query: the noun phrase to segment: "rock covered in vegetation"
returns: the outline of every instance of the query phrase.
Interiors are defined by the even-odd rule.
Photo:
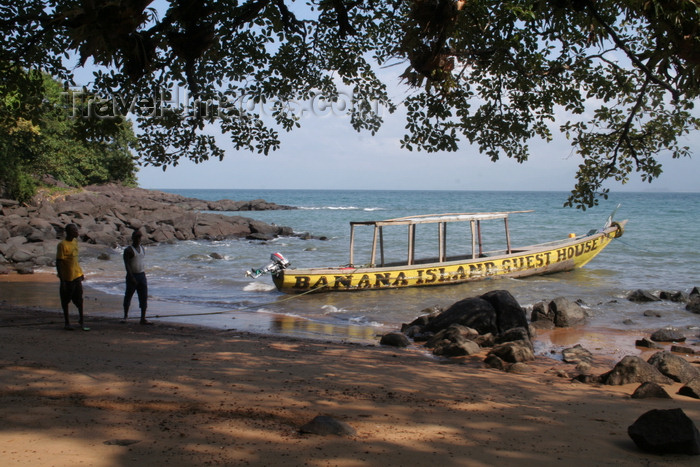
[[[24,205],[4,200],[0,204],[0,267],[4,263],[6,272],[9,266],[18,271],[53,264],[56,246],[67,224],[74,223],[79,226],[81,249],[85,255],[98,254],[102,250],[128,244],[133,230],[140,229],[144,233],[143,244],[199,239],[219,239],[237,237],[264,240],[280,236],[294,236],[292,228],[273,225],[243,217],[218,214],[205,211],[225,211],[285,209],[294,209],[288,206],[281,206],[261,200],[247,201],[235,201],[225,200],[212,202],[183,197],[179,195],[116,185],[88,186],[80,191],[68,194],[51,196],[45,194],[37,197],[32,204]]]

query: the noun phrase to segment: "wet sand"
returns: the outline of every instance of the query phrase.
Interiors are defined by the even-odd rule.
[[[0,449],[3,465],[110,466],[133,465],[203,465],[416,466],[555,465],[696,466],[697,456],[658,456],[640,452],[627,435],[627,427],[648,410],[679,407],[700,426],[700,401],[677,395],[679,384],[664,387],[673,399],[629,399],[637,384],[604,388],[582,384],[558,375],[574,367],[551,358],[538,357],[527,374],[512,374],[482,367],[483,355],[447,361],[434,358],[420,348],[397,349],[329,340],[312,340],[159,322],[152,326],[140,326],[136,320],[120,325],[120,298],[88,292],[88,331],[64,331],[58,307],[56,279],[49,275],[0,276],[0,363],[2,367]],[[299,427],[321,413],[348,423],[357,434],[343,437],[299,434]],[[608,349],[613,334],[625,346],[636,337],[601,330],[583,334],[570,331],[543,334],[538,338],[574,344],[582,338],[606,343],[599,348]],[[606,372],[618,358],[591,348],[595,355],[594,374]]]

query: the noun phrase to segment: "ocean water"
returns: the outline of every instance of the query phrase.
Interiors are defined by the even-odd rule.
[[[149,314],[156,319],[199,324],[216,328],[291,334],[311,337],[367,340],[412,320],[428,307],[447,306],[459,300],[497,289],[508,289],[523,307],[562,296],[583,302],[589,314],[589,326],[612,329],[654,330],[667,324],[696,330],[700,317],[685,310],[684,305],[667,301],[641,304],[630,303],[625,297],[634,289],[689,291],[700,284],[700,256],[697,237],[700,233],[700,193],[612,193],[609,198],[587,212],[563,207],[567,192],[258,190],[165,190],[187,196],[210,200],[225,199],[244,200],[259,199],[300,208],[289,211],[230,213],[290,227],[324,239],[279,238],[269,242],[253,242],[237,238],[223,241],[189,241],[147,247],[147,270],[151,303]],[[581,234],[602,227],[610,214],[616,210],[614,220],[628,220],[624,235],[614,241],[584,268],[570,272],[520,279],[502,279],[451,286],[351,293],[328,293],[293,296],[277,292],[269,275],[254,279],[245,277],[246,270],[268,265],[271,252],[280,252],[296,267],[337,266],[349,263],[349,221],[375,220],[420,214],[530,210],[534,212],[510,215],[512,247],[566,238],[571,233]],[[112,261],[84,260],[89,286],[111,294],[122,295],[124,276],[120,250],[115,250]],[[386,228],[384,241],[388,259],[405,257],[405,231],[394,236]],[[437,231],[418,231],[417,256],[437,251]],[[502,223],[496,221],[491,229],[484,225],[485,247],[502,248],[505,244]],[[448,247],[467,248],[468,239],[448,227]],[[356,256],[364,251],[369,258],[369,228],[366,237],[357,238]],[[656,310],[663,318],[644,316],[646,310]],[[224,259],[212,259],[211,253],[217,253]],[[354,262],[363,263],[362,255]]]

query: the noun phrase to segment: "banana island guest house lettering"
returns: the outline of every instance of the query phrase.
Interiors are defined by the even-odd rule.
[[[247,275],[255,277],[269,273],[278,289],[287,293],[376,290],[420,286],[434,286],[505,277],[521,277],[565,271],[584,266],[614,239],[622,235],[626,221],[613,222],[611,214],[603,228],[590,230],[586,235],[569,234],[569,238],[512,249],[508,224],[509,214],[531,211],[511,211],[506,212],[439,214],[406,217],[379,221],[351,222],[349,262],[347,266],[319,268],[294,268],[281,253],[272,253],[271,258],[272,262],[263,268],[250,270]],[[383,229],[389,226],[407,226],[407,255],[402,262],[385,262]],[[437,224],[438,241],[435,256],[415,258],[416,228],[417,224]],[[372,239],[369,264],[357,267],[354,260],[355,226],[369,226],[374,228]],[[485,251],[482,239],[482,221],[501,220],[505,223],[505,248]],[[471,246],[459,248],[463,251],[447,252],[447,224],[460,222],[468,224],[467,238],[471,237]]]
[[[295,275],[294,289],[305,290],[325,288],[338,290],[395,288],[425,285],[434,285],[487,279],[502,276],[516,277],[522,273],[529,275],[538,270],[542,273],[561,270],[557,265],[563,265],[589,254],[596,254],[602,243],[598,237],[581,243],[552,250],[506,258],[498,258],[466,264],[459,264],[415,269],[409,268],[394,271],[357,274],[357,270],[346,274],[323,274]],[[567,265],[566,269],[572,269]]]

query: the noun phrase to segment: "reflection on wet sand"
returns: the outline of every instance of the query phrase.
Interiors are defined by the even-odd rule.
[[[272,318],[271,329],[274,332],[290,335],[300,335],[324,336],[339,339],[346,339],[377,342],[376,336],[377,331],[371,327],[355,326],[342,326],[325,323],[316,322],[292,316],[284,315],[278,315]]]

